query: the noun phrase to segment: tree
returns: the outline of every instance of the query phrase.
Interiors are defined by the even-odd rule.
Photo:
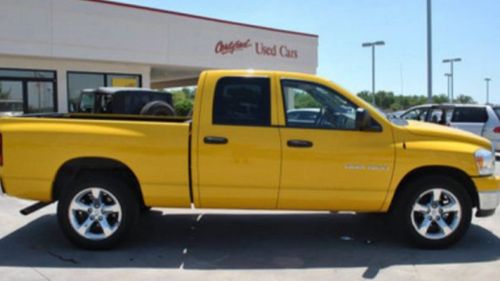
[[[392,111],[404,110],[410,107],[427,103],[427,97],[418,95],[394,95],[394,93],[389,91],[378,91],[375,95],[375,100],[377,107],[383,110]],[[444,94],[432,96],[432,102],[437,104],[448,103],[448,97]],[[455,99],[455,102],[460,103],[476,103],[471,96],[461,95]],[[372,96],[370,92],[366,91],[362,91],[357,94],[357,96],[370,103],[372,102]]]
[[[194,97],[195,93],[195,88],[193,87],[185,87],[183,88],[178,88],[169,92],[173,95],[172,96],[173,104],[177,114],[181,116],[187,116],[190,111],[192,110]]]
[[[456,103],[467,104],[474,104],[477,102],[475,101],[474,101],[472,97],[465,95],[462,94],[460,95],[454,99],[455,104]]]

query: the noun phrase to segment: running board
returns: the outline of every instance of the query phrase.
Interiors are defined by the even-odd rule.
[[[25,208],[21,210],[20,211],[21,214],[26,216],[42,208],[46,207],[46,206],[51,204],[52,202],[38,202]]]

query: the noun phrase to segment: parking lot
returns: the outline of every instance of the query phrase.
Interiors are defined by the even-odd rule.
[[[493,280],[500,275],[500,213],[488,218],[475,219],[466,237],[454,247],[446,250],[421,250],[412,248],[390,230],[385,216],[370,214],[350,214],[272,212],[155,209],[143,216],[132,238],[116,250],[104,252],[85,251],[76,248],[65,239],[58,228],[54,204],[26,218],[17,212],[31,202],[4,196],[0,198],[0,280],[156,280],[160,279],[183,280],[358,280],[366,279],[387,280]]]

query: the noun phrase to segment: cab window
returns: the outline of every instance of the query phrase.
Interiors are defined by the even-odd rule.
[[[286,123],[288,127],[313,128],[322,128],[346,130],[355,130],[356,111],[357,107],[349,101],[331,89],[325,87],[317,84],[303,81],[289,80],[282,80],[281,84],[286,113]]]
[[[215,93],[213,109],[213,124],[226,125],[270,126],[271,122],[271,113],[270,82],[269,78],[253,78],[231,77],[221,78],[217,83]]]

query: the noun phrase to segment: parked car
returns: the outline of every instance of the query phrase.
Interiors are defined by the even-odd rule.
[[[399,117],[408,120],[413,120],[429,122],[445,125],[464,130],[484,137],[490,140],[494,146],[496,151],[500,150],[500,107],[489,105],[455,104],[428,104],[426,105],[416,106],[409,109]]]
[[[103,87],[95,89],[86,89],[82,91],[78,105],[77,112],[81,113],[124,114],[132,114],[164,116],[172,116],[176,115],[172,100],[172,95],[167,92],[162,92],[154,90],[139,88],[126,88]]]
[[[310,125],[314,125],[320,115],[320,109],[318,108],[301,108],[299,109],[291,109],[287,111],[287,122],[291,122],[294,123],[307,125],[308,124]]]
[[[88,249],[104,249],[114,246],[133,230],[141,209],[155,207],[284,210],[320,210],[388,213],[391,220],[404,236],[423,247],[435,248],[449,246],[463,237],[470,225],[474,209],[477,217],[492,216],[500,201],[500,179],[494,176],[495,162],[491,144],[487,139],[459,130],[427,123],[401,120],[393,122],[371,105],[333,83],[313,75],[275,71],[213,70],[200,73],[192,118],[122,118],[113,114],[43,114],[29,116],[0,118],[0,166],[1,189],[10,195],[40,201],[22,210],[26,215],[58,200],[57,217],[63,233],[75,244]],[[305,100],[318,109],[319,117],[307,124],[287,121],[286,114],[294,109],[297,100]]]
[[[23,108],[23,104],[22,100],[0,100],[0,116],[14,116],[21,115],[24,113]]]

